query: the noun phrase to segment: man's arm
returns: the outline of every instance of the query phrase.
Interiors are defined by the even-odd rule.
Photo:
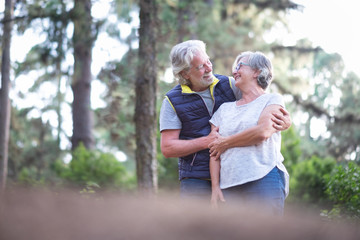
[[[166,158],[173,157],[183,157],[208,148],[208,145],[218,137],[217,131],[213,131],[207,136],[189,140],[185,140],[179,139],[181,129],[172,129],[168,130],[163,130],[161,133],[161,150],[163,154]]]
[[[249,146],[258,144],[270,137],[273,133],[279,130],[284,130],[289,128],[291,124],[290,116],[287,111],[277,105],[268,105],[261,114],[257,125],[253,127],[247,129],[241,132],[227,137],[223,137],[218,134],[217,139],[212,142],[209,146],[210,150],[210,155],[219,159],[220,155],[229,148]]]

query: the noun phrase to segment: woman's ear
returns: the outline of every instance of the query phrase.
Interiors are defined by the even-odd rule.
[[[253,78],[256,79],[257,79],[261,72],[260,70],[255,70],[253,74]]]

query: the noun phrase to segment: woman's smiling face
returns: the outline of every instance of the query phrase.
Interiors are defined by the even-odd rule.
[[[249,60],[246,58],[241,58],[233,71],[233,76],[236,82],[235,81],[235,86],[239,87],[244,81],[250,80],[253,76],[255,72],[250,66],[247,61]]]

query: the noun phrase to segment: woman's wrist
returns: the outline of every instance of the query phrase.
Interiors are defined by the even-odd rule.
[[[219,146],[222,151],[223,152],[230,148],[229,146],[230,142],[229,144],[230,140],[229,137],[222,137],[221,142]]]

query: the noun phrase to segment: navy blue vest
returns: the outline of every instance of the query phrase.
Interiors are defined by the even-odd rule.
[[[194,92],[187,86],[181,85],[177,85],[166,94],[176,113],[182,123],[182,127],[179,138],[187,140],[207,136],[211,131],[211,127],[209,121],[211,116],[202,97]],[[193,178],[210,179],[209,164],[209,149],[206,149],[184,157],[179,157],[179,176],[180,180],[184,178]],[[217,110],[222,103],[234,101],[236,100],[228,77],[220,75],[215,75],[216,78],[214,82],[210,87],[210,89],[213,99],[215,99],[213,113]]]

